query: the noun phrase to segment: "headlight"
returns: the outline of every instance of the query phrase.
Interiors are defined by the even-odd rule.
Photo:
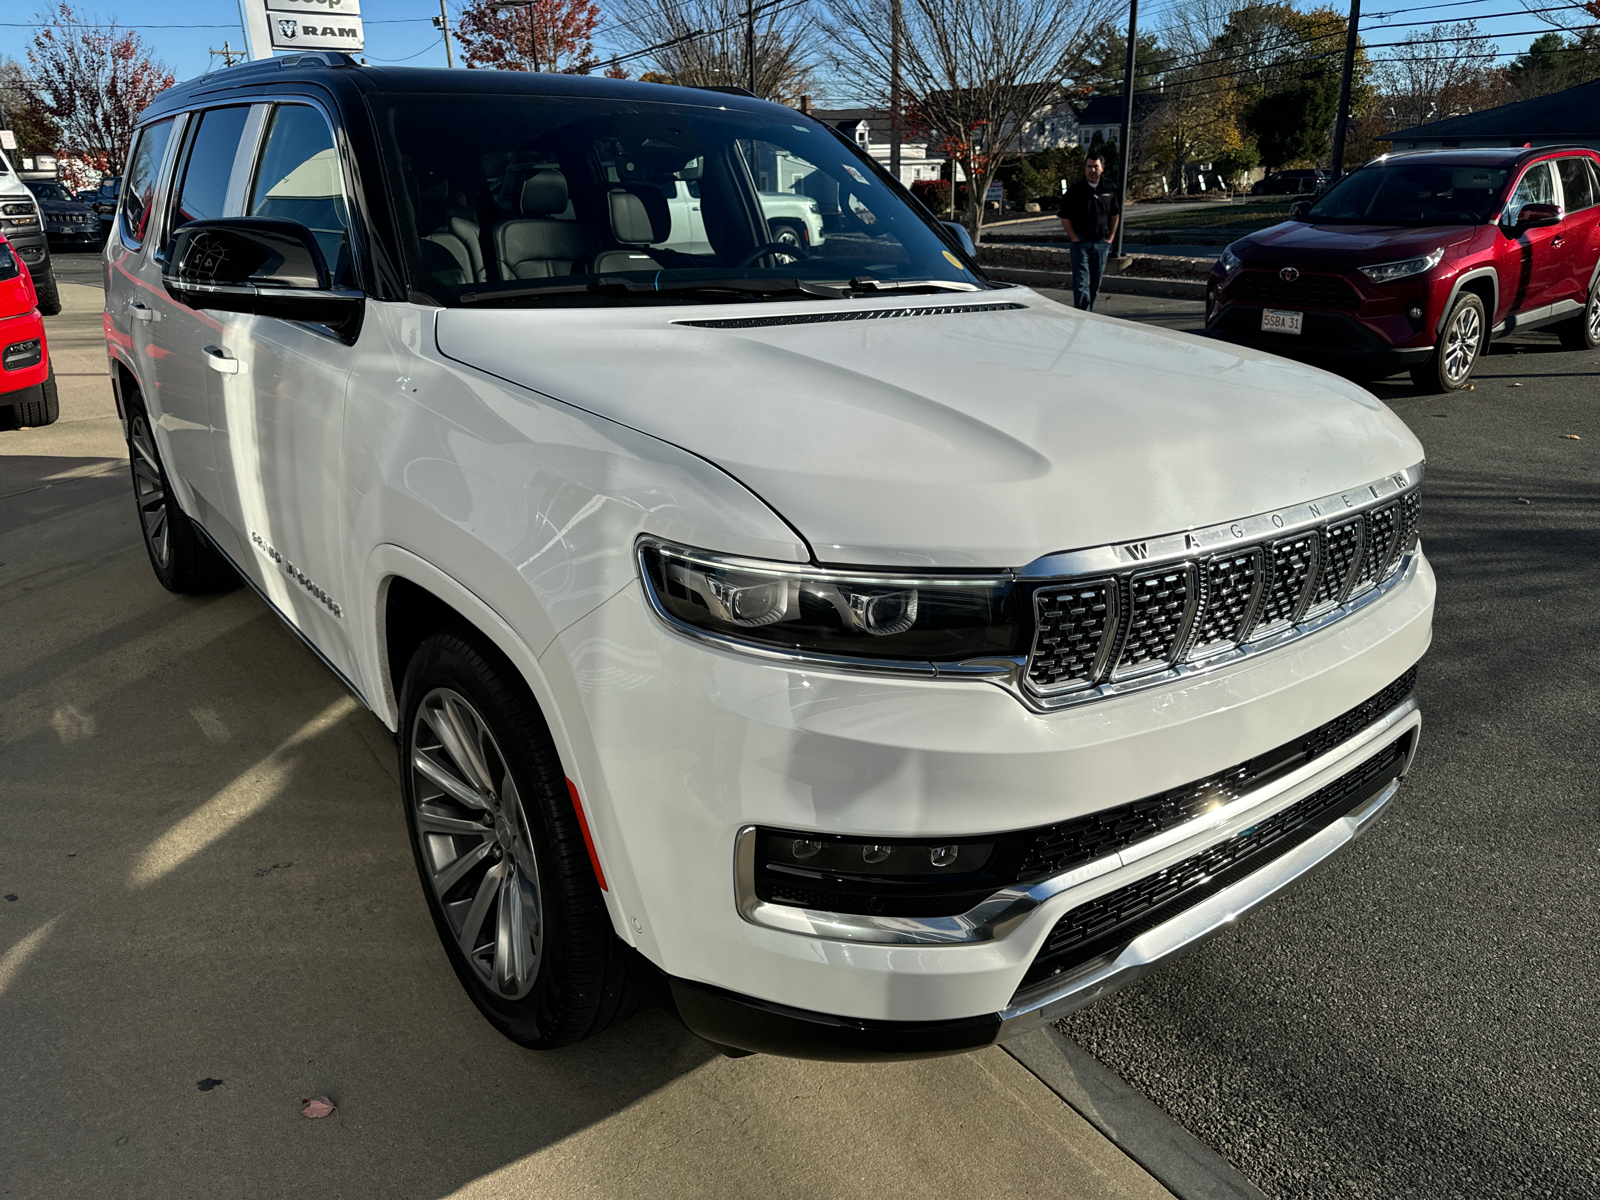
[[[1231,246],[1224,246],[1219,259],[1219,264],[1225,273],[1230,273],[1242,265],[1241,259],[1232,251]]]
[[[33,216],[35,211],[32,205],[26,202],[7,202],[0,205],[0,215],[9,216]]]
[[[1376,283],[1385,283],[1409,276],[1426,272],[1436,267],[1442,258],[1444,248],[1439,248],[1427,255],[1410,259],[1360,268],[1363,274]]]
[[[718,555],[644,538],[639,542],[639,559],[648,599],[662,619],[681,631],[730,647],[789,659],[935,673],[975,659],[1013,658],[1024,654],[1015,582],[1010,576],[910,575],[842,571]]]

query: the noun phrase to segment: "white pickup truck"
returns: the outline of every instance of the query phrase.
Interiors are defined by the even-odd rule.
[[[809,197],[796,194],[764,191],[756,193],[774,242],[808,248],[819,246],[825,241],[822,216],[818,203]],[[692,254],[712,253],[701,212],[698,180],[678,180],[675,184],[676,191],[667,195],[672,218],[672,233],[664,248]]]

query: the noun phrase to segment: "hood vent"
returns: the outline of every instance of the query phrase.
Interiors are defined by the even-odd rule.
[[[739,318],[679,321],[674,324],[715,329],[745,329],[804,324],[870,320],[950,314],[969,314],[1023,310],[1027,306],[1017,303],[997,303],[993,304],[838,311]]]

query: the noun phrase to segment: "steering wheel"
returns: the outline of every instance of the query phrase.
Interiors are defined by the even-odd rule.
[[[787,254],[792,261],[799,261],[806,256],[800,246],[794,243],[772,241],[761,245],[734,265],[736,269],[746,268],[765,255],[776,252]]]

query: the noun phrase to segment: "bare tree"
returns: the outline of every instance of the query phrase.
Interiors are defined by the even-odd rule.
[[[90,162],[110,174],[120,175],[138,116],[159,93],[174,84],[174,74],[150,57],[137,34],[112,23],[101,25],[84,23],[65,1],[51,14],[38,15],[42,26],[27,53],[32,70],[29,95],[59,125],[62,151]]]
[[[1474,111],[1498,100],[1496,85],[1499,74],[1490,67],[1496,46],[1470,19],[1456,23],[1444,23],[1410,33],[1385,59],[1377,61],[1377,85],[1380,94],[1379,111],[1393,129],[1407,128],[1460,113]]]
[[[687,86],[749,86],[752,40],[756,95],[794,105],[802,94],[818,92],[814,71],[820,44],[807,0],[613,0],[610,29],[613,40],[651,51],[646,57],[656,66],[652,76]],[[750,9],[754,7],[754,35],[751,39]]]
[[[976,237],[981,230],[987,187],[1001,161],[1018,148],[1037,112],[1061,96],[1064,80],[1077,74],[1094,35],[1119,9],[1118,0],[903,0],[900,43],[902,102],[911,115],[910,126],[919,126],[965,171],[969,184],[968,224]],[[824,26],[834,43],[833,67],[861,96],[888,98],[891,84],[891,0],[828,0],[832,18]]]
[[[1600,0],[1574,0],[1567,4],[1553,4],[1548,0],[1520,0],[1524,7],[1542,22],[1555,28],[1576,32],[1593,29],[1600,21]]]

